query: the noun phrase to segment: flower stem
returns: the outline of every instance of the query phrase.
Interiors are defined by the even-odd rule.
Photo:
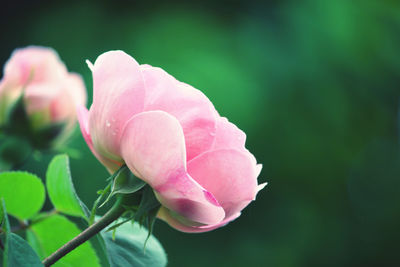
[[[123,206],[124,198],[122,197],[118,197],[115,203],[111,209],[103,216],[96,222],[90,226],[73,239],[64,245],[51,255],[43,260],[43,266],[50,266],[66,255],[73,250],[83,243],[87,241],[120,217],[124,212],[125,210]]]

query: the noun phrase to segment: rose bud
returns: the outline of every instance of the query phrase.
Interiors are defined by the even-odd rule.
[[[186,232],[205,232],[219,227],[238,217],[243,209],[254,199],[257,193],[264,185],[258,185],[257,179],[262,167],[245,147],[246,135],[232,123],[219,115],[210,101],[203,93],[187,84],[178,81],[162,69],[146,65],[139,65],[132,57],[121,51],[110,51],[99,56],[93,65],[88,63],[93,75],[94,88],[93,103],[89,111],[83,107],[79,111],[79,121],[84,138],[95,156],[106,166],[110,173],[115,172],[121,165],[126,164],[133,174],[150,185],[162,206],[157,216],[178,230]]]
[[[4,75],[0,83],[0,128],[12,135],[21,135],[31,140],[34,145],[47,146],[56,139],[60,140],[64,137],[68,136],[76,122],[76,112],[77,106],[85,105],[86,101],[86,90],[82,78],[77,74],[68,72],[64,64],[53,49],[44,47],[32,46],[15,50],[5,65],[4,70]]]

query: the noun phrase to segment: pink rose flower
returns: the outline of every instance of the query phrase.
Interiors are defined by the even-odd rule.
[[[89,111],[82,106],[78,116],[82,133],[88,145],[94,154],[113,174],[124,162],[132,172],[151,186],[162,206],[157,216],[178,230],[186,232],[205,232],[219,227],[238,217],[243,209],[254,199],[258,191],[266,185],[257,184],[257,179],[262,167],[245,147],[246,135],[233,124],[218,114],[213,105],[203,93],[187,84],[180,82],[161,69],[147,65],[139,65],[133,58],[121,51],[110,51],[99,56],[94,65],[88,62],[93,74],[94,90],[93,103]]]
[[[53,49],[44,47],[32,46],[15,50],[6,64],[4,68],[4,75],[0,83],[0,125],[6,123],[9,109],[23,93],[25,108],[33,128],[37,129],[52,123],[66,122],[66,130],[70,129],[76,121],[76,107],[85,105],[86,101],[86,89],[82,79],[78,74],[72,73],[68,73],[66,67]]]

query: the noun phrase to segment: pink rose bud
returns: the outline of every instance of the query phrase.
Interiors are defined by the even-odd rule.
[[[83,135],[88,145],[94,154],[112,173],[125,163],[133,173],[152,187],[162,206],[157,216],[178,230],[186,232],[206,232],[222,226],[239,216],[242,209],[248,205],[265,185],[258,185],[257,179],[262,167],[245,147],[246,135],[232,123],[219,115],[210,101],[203,93],[187,84],[178,81],[162,69],[146,65],[139,65],[132,57],[121,51],[110,51],[99,56],[94,65],[88,62],[93,74],[94,90],[93,103],[89,111],[82,106],[78,116]]]
[[[86,90],[82,78],[77,74],[68,72],[64,64],[53,49],[44,47],[32,46],[15,50],[6,64],[4,68],[4,75],[0,83],[0,126],[7,124],[8,117],[12,107],[22,95],[25,109],[29,119],[30,125],[34,130],[41,129],[55,123],[60,123],[65,124],[64,130],[64,134],[71,129],[76,121],[76,112],[77,106],[85,105],[86,101]]]

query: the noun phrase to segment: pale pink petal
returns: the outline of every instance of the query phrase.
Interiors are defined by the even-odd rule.
[[[140,65],[146,85],[146,94],[145,111],[156,110],[162,110],[176,117],[182,126],[185,137],[186,150],[188,160],[210,149],[213,142],[216,131],[216,119],[218,115],[209,99],[200,91],[184,83],[180,82],[160,68],[152,67],[148,65]]]
[[[46,82],[48,83],[38,83],[27,86],[24,92],[24,97],[28,114],[32,114],[38,112],[44,111],[44,112],[48,111],[52,101],[60,95],[62,88],[59,83]]]
[[[63,78],[67,71],[67,69],[58,56],[57,52],[50,48],[37,46],[30,46],[28,47],[14,50],[10,58],[5,65],[4,70],[4,76],[11,81],[17,81],[19,85],[22,85],[46,82],[50,80],[56,81]]]
[[[65,87],[65,91],[69,93],[72,97],[73,102],[75,107],[79,106],[83,106],[86,105],[87,99],[87,95],[86,88],[84,82],[82,78],[79,74],[75,73],[69,73],[67,77],[65,85],[62,85]]]
[[[138,64],[132,57],[121,51],[112,51],[103,54],[97,58],[92,70],[93,74],[93,82],[94,89],[93,104],[90,110],[90,115],[89,126],[94,146],[100,153],[114,160],[120,160],[119,145],[123,127],[130,118],[137,113],[143,110],[145,91],[143,79]]]
[[[228,119],[224,117],[219,117],[217,120],[217,128],[215,140],[211,150],[226,149],[231,148],[241,150],[245,148],[246,134],[241,130],[234,124],[228,121]]]
[[[212,195],[192,179],[186,172],[186,155],[183,131],[177,119],[168,113],[161,111],[150,111],[138,114],[128,121],[121,137],[121,154],[130,169],[153,188],[162,205],[188,219],[204,224],[217,223],[221,221],[225,215],[224,211]]]
[[[53,91],[58,91],[58,95],[52,99],[50,106],[51,122],[57,122],[64,121],[68,124],[68,128],[72,128],[76,121],[77,116],[76,111],[78,106],[84,106],[86,103],[86,89],[83,81],[80,75],[74,73],[66,75],[64,81],[60,81],[58,85],[62,90],[57,90],[53,89]]]
[[[234,214],[228,218],[225,219],[221,222],[216,224],[200,226],[186,224],[181,221],[173,214],[167,209],[166,208],[162,207],[159,212],[157,216],[159,218],[163,220],[169,224],[172,227],[180,231],[190,233],[197,233],[206,232],[225,226],[225,225],[239,217],[242,214],[240,213],[241,212]]]
[[[246,138],[246,134],[241,130],[234,124],[228,121],[228,119],[224,117],[219,117],[217,120],[217,131],[216,135],[215,140],[210,150],[229,149],[234,149],[242,151],[248,155],[254,165],[258,164],[257,163],[256,159],[253,154],[248,151],[245,147]]]
[[[77,106],[76,106],[72,97],[69,93],[64,90],[62,90],[57,97],[53,98],[52,100],[49,108],[50,112],[51,122],[60,122],[65,121],[70,127],[75,122],[76,116],[76,110]]]
[[[265,188],[268,183],[266,182],[267,183],[259,184],[257,187],[257,192],[258,192]]]
[[[256,167],[256,176],[258,177],[260,175],[263,165],[261,164],[257,164]]]
[[[80,129],[84,138],[85,141],[92,152],[96,157],[107,169],[110,173],[114,173],[115,171],[119,169],[122,164],[118,162],[113,161],[102,156],[94,149],[92,141],[89,130],[88,121],[88,117],[89,113],[87,109],[83,106],[79,106],[77,109],[78,120],[80,125]]]
[[[188,163],[188,173],[201,185],[213,194],[225,211],[227,218],[239,212],[253,200],[257,191],[257,170],[252,160],[247,153],[233,149],[222,149],[204,153]]]

